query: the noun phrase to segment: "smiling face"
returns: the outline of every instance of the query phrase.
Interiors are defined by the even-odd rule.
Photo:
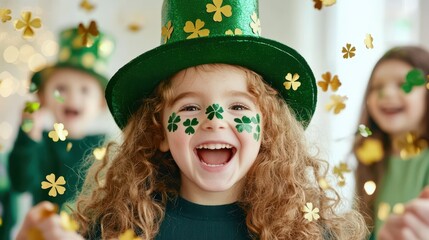
[[[103,100],[103,93],[100,84],[95,78],[88,74],[77,70],[65,68],[66,69],[59,69],[52,73],[44,86],[40,97],[43,104],[52,111],[56,122],[63,123],[71,138],[82,138],[85,134],[86,128],[98,115],[104,107]],[[62,99],[64,99],[63,103],[54,95],[57,90]]]
[[[378,65],[374,71],[370,85],[370,89],[367,100],[368,110],[371,116],[380,128],[392,137],[399,136],[411,131],[418,132],[424,118],[425,113],[427,109],[426,102],[427,89],[423,86],[413,87],[413,90],[407,94],[401,89],[401,85],[405,82],[406,75],[413,68],[409,65],[401,60],[387,60]]]
[[[218,65],[214,67],[210,65],[205,65],[203,70],[192,68],[181,71],[172,78],[173,100],[163,111],[163,123],[167,138],[161,143],[160,151],[170,151],[181,172],[181,196],[198,202],[198,198],[208,194],[219,193],[223,195],[236,196],[240,190],[240,182],[253,164],[258,154],[261,143],[261,113],[254,97],[249,93],[245,71],[229,65]]]

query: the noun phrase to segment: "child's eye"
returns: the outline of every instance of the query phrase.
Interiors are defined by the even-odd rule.
[[[201,109],[197,106],[193,105],[187,105],[182,107],[178,110],[181,111],[197,111]]]
[[[250,109],[246,106],[242,104],[234,104],[229,108],[232,110],[242,111],[244,110],[248,110]]]

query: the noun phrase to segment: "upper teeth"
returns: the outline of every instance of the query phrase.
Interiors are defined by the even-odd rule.
[[[226,149],[224,148],[229,149],[233,148],[234,147],[228,144],[203,144],[198,146],[195,148],[200,149]]]

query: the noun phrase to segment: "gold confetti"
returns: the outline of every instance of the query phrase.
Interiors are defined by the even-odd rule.
[[[330,85],[332,90],[332,91],[336,92],[341,85],[342,85],[337,75],[333,75],[335,76],[331,78],[331,73],[329,72],[325,72],[327,73],[322,74],[322,81],[318,81],[318,85],[325,93],[328,89]]]
[[[187,33],[193,33],[186,38],[189,39],[200,37],[203,37],[208,36],[210,32],[209,29],[201,29],[204,27],[205,23],[199,19],[197,19],[194,26],[194,23],[190,21],[187,21],[185,25],[184,30]]]
[[[2,226],[3,222],[2,217],[0,217],[0,226]]]
[[[168,39],[169,40],[174,29],[174,27],[172,25],[171,21],[168,21],[166,25],[167,26],[163,26],[161,32],[162,32],[162,36],[164,40],[164,43],[167,43]]]
[[[95,6],[92,4],[87,0],[82,0],[81,4],[80,2],[80,7],[85,10],[85,11],[90,12],[94,10]]]
[[[71,150],[72,146],[73,146],[71,142],[68,142],[66,147],[66,151],[69,152]]]
[[[15,24],[15,29],[17,30],[24,29],[23,32],[23,37],[26,38],[30,38],[34,36],[34,32],[33,28],[40,28],[41,26],[41,22],[40,18],[31,19],[32,15],[32,13],[30,12],[22,12],[21,15],[22,19],[21,20],[17,20]]]
[[[380,202],[379,206],[377,216],[381,221],[385,221],[388,217],[389,216],[391,207],[390,206],[388,203],[382,202],[381,204]]]
[[[371,49],[374,48],[373,43],[373,39],[371,35],[372,34],[367,34],[365,39],[364,42],[367,49]]]
[[[261,25],[260,20],[257,15],[256,12],[254,12],[251,17],[252,21],[250,24],[251,27],[253,32],[254,33],[260,36],[261,34]]]
[[[96,22],[95,21],[91,21],[87,29],[81,22],[78,27],[78,32],[82,40],[82,45],[87,47],[91,47],[94,43],[95,38],[99,36],[99,33]]]
[[[213,0],[213,4],[210,4],[210,3],[206,5],[206,9],[207,13],[210,13],[215,12],[213,19],[216,22],[221,22],[222,20],[222,15],[226,16],[224,17],[228,17],[232,16],[232,9],[230,5],[226,5],[222,6],[223,0]]]
[[[338,181],[338,185],[340,186],[344,186],[346,182],[345,183],[345,179],[344,174],[347,173],[351,172],[351,171],[346,163],[342,163],[342,161],[340,164],[334,167],[333,172],[336,177],[337,175]]]
[[[371,195],[375,192],[376,188],[376,185],[374,181],[367,181],[366,183],[365,181],[364,188],[364,189],[367,195]]]
[[[395,204],[392,211],[394,214],[401,215],[404,213],[405,209],[404,204],[400,203],[396,203],[398,204]]]
[[[347,43],[345,48],[344,46],[342,49],[342,53],[344,53],[343,58],[345,59],[354,57],[355,55],[356,48],[353,46],[350,45],[352,44]]]
[[[93,154],[96,159],[98,160],[102,160],[104,157],[106,153],[106,148],[104,147],[100,147],[102,148],[96,148],[93,150]]]
[[[0,144],[0,152],[3,152],[4,148],[2,144]]]
[[[331,6],[335,4],[336,2],[336,0],[321,0],[324,6]]]
[[[61,211],[60,215],[61,221],[61,226],[62,226],[64,230],[69,231],[77,231],[79,228],[79,226],[77,222],[72,218],[64,211]]]
[[[295,92],[301,85],[301,83],[297,81],[299,78],[300,77],[298,73],[293,74],[293,77],[291,73],[288,73],[285,77],[286,81],[283,84],[287,91],[288,90],[292,87],[292,88]]]
[[[3,23],[7,23],[6,22],[11,20],[11,15],[10,17],[11,11],[12,10],[5,8],[0,8],[0,18]]]
[[[141,238],[137,237],[136,238],[135,232],[131,229],[129,229],[127,230],[123,233],[119,235],[119,240],[141,240]]]
[[[344,102],[348,99],[346,96],[342,96],[334,94],[330,96],[331,102],[326,105],[325,107],[327,111],[332,111],[330,110],[334,109],[334,114],[339,114],[346,106]]]
[[[400,155],[403,160],[406,160],[421,153],[426,147],[427,149],[428,143],[423,139],[417,139],[415,135],[411,133],[407,133],[405,137],[405,139],[399,140],[393,143],[400,149]]]
[[[356,155],[358,159],[361,163],[365,165],[369,165],[377,162],[382,160],[384,154],[383,147],[381,141],[376,139],[369,138],[364,140],[361,146],[356,149]]]
[[[317,10],[321,10],[323,6],[322,0],[313,0],[314,4],[314,8],[319,9]]]
[[[322,177],[320,178],[319,178],[318,182],[320,187],[324,190],[328,189],[330,187],[326,179]]]
[[[314,220],[318,220],[320,217],[318,213],[319,213],[319,209],[318,208],[314,208],[313,210],[313,204],[311,202],[307,202],[305,206],[304,206],[302,210],[305,214],[304,213],[304,218],[308,220],[310,222]]]
[[[128,24],[128,30],[130,30],[132,32],[136,32],[140,31],[142,27],[141,24],[137,23],[132,23]]]
[[[51,173],[51,174],[46,176],[46,178],[48,181],[49,182],[43,181],[41,183],[41,187],[42,189],[46,189],[51,188],[48,194],[49,196],[56,197],[58,191],[58,194],[63,195],[66,190],[66,188],[59,185],[63,185],[67,183],[66,182],[63,176],[60,176],[56,181],[55,178],[55,174]]]
[[[58,142],[58,140],[65,141],[67,136],[68,136],[68,131],[64,129],[64,125],[61,123],[54,123],[54,130],[53,130],[49,132],[48,137],[52,139],[54,142]]]

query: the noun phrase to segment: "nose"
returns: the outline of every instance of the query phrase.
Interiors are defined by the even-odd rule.
[[[203,130],[208,131],[216,131],[226,129],[227,125],[225,119],[219,119],[215,117],[211,120],[206,117],[208,116],[204,116],[204,120],[202,122],[201,126]]]

